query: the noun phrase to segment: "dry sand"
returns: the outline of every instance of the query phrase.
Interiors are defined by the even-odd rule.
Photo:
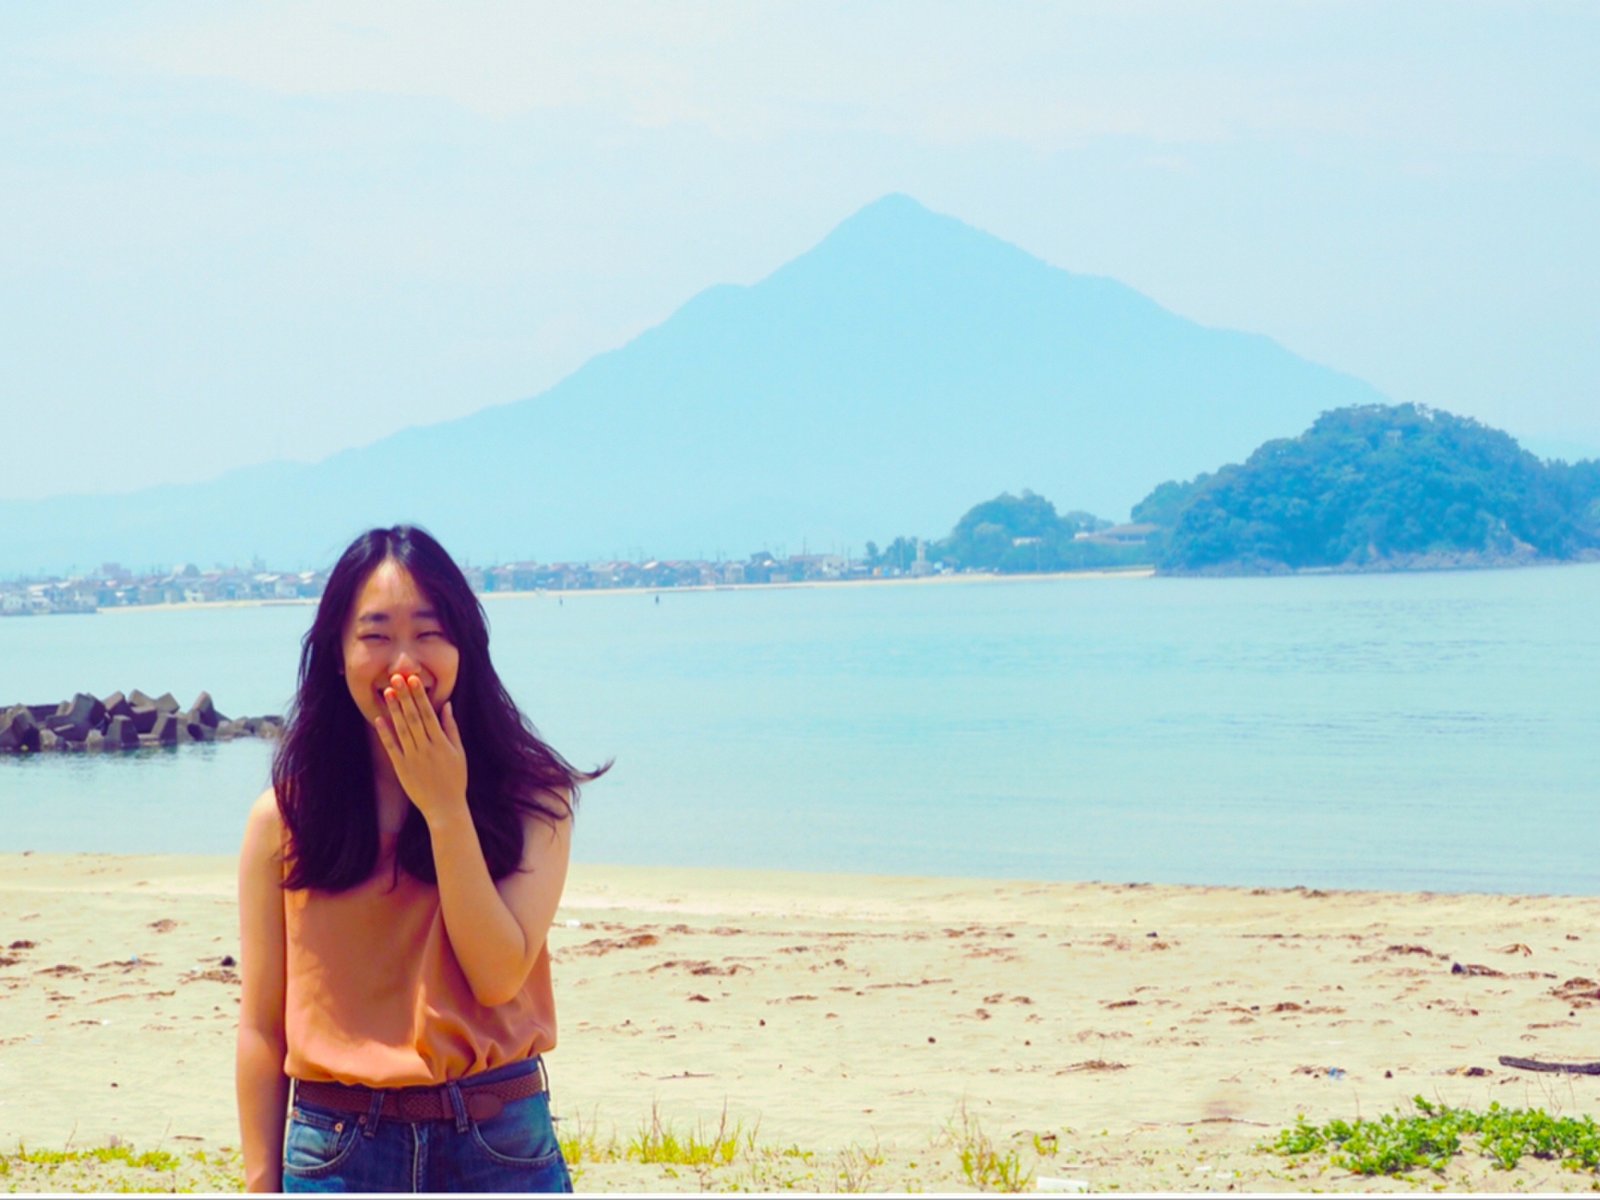
[[[1540,1106],[1557,1115],[1600,1111],[1600,1076],[1551,1076],[1500,1066],[1498,1055],[1578,1060],[1600,1059],[1600,900],[967,881],[577,866],[553,936],[562,1045],[547,1058],[564,1136],[593,1132],[602,1161],[576,1162],[579,1191],[816,1188],[966,1190],[960,1151],[984,1137],[1041,1181],[1078,1180],[1097,1190],[1431,1188],[1437,1177],[1376,1182],[1313,1162],[1297,1167],[1255,1148],[1302,1113],[1318,1121],[1405,1109],[1413,1094],[1459,1106]],[[0,1149],[128,1144],[184,1151],[236,1146],[231,1057],[238,990],[232,861],[220,858],[0,855]],[[726,1168],[638,1164],[622,1154],[651,1116],[681,1132],[714,1130],[724,1113],[753,1138]],[[1450,1188],[1587,1190],[1597,1179],[1528,1160],[1510,1175],[1464,1156],[1445,1179]],[[84,1179],[12,1173],[0,1185],[63,1189]]]

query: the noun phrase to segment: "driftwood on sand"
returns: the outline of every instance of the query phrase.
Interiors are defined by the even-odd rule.
[[[1545,1072],[1577,1074],[1600,1075],[1600,1062],[1546,1062],[1538,1060],[1508,1056],[1500,1056],[1498,1060],[1501,1065],[1525,1070]]]

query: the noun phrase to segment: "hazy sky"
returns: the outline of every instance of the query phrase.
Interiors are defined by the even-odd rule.
[[[815,3],[77,3],[0,4],[0,498],[190,481],[270,458],[316,459],[396,430],[528,396],[663,318],[708,284],[757,281],[884,192],[902,191],[1069,270],[1114,276],[1193,320],[1271,335],[1294,351],[1365,378],[1394,398],[1442,407],[1504,427],[1541,452],[1600,453],[1600,4],[1426,3]]]

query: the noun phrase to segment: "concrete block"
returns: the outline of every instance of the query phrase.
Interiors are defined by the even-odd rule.
[[[99,699],[87,693],[79,692],[70,700],[61,702],[53,716],[46,719],[46,727],[63,736],[75,741],[83,741],[91,729],[104,729],[106,721],[106,709]]]
[[[179,712],[181,707],[177,700],[170,692],[164,693],[159,697],[152,697],[136,688],[128,697],[130,704],[134,707],[152,707],[162,711]]]
[[[108,724],[104,736],[105,749],[136,749],[139,745],[139,735],[131,719],[125,716],[114,717]]]
[[[187,714],[187,719],[192,722],[197,721],[215,729],[228,719],[216,710],[211,695],[206,691],[202,691],[197,698]]]
[[[40,750],[43,732],[37,724],[28,708],[23,705],[17,705],[0,714],[0,752],[36,752]]]
[[[90,732],[98,732],[94,728],[75,722],[70,715],[64,716],[56,715],[46,719],[44,727],[55,733],[64,740],[81,744]]]

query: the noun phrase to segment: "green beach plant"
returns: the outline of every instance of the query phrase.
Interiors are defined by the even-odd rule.
[[[1020,1154],[1014,1149],[1000,1150],[982,1129],[977,1119],[967,1112],[964,1101],[946,1128],[946,1136],[957,1152],[963,1178],[978,1191],[1016,1193],[1031,1188],[1035,1171],[1023,1164]]]
[[[573,1130],[570,1134],[558,1133],[558,1141],[564,1158],[570,1169],[593,1163],[615,1161],[623,1156],[614,1131],[604,1143],[599,1139],[597,1115],[586,1125],[581,1116],[574,1116],[572,1120]]]
[[[236,1150],[213,1152],[194,1150],[182,1155],[161,1149],[141,1151],[119,1140],[103,1147],[47,1149],[19,1144],[14,1152],[0,1154],[0,1191],[103,1192],[148,1192],[171,1193],[239,1191],[243,1185],[242,1161]]]
[[[1317,1126],[1300,1116],[1293,1127],[1281,1131],[1274,1142],[1261,1147],[1294,1160],[1325,1154],[1332,1165],[1363,1175],[1397,1177],[1420,1167],[1442,1174],[1468,1141],[1498,1169],[1513,1170],[1525,1156],[1558,1163],[1570,1170],[1600,1172],[1600,1130],[1592,1117],[1554,1117],[1540,1109],[1507,1109],[1494,1102],[1483,1112],[1437,1105],[1418,1095],[1413,1098],[1414,1114],[1387,1113],[1375,1120],[1333,1120]]]
[[[730,1128],[727,1110],[724,1105],[717,1130],[708,1133],[703,1124],[682,1132],[662,1121],[658,1107],[653,1104],[649,1124],[642,1124],[627,1146],[626,1157],[642,1163],[692,1166],[725,1166],[733,1162],[743,1138],[742,1124],[734,1123]]]
[[[156,1171],[173,1171],[180,1165],[180,1158],[160,1149],[137,1154],[128,1144],[119,1144],[82,1150],[66,1149],[58,1151],[37,1149],[31,1150],[22,1145],[13,1157],[19,1162],[42,1166],[57,1166],[91,1161],[103,1164],[121,1164],[137,1169]]]
[[[837,1191],[847,1193],[857,1193],[874,1190],[872,1182],[874,1174],[886,1161],[879,1144],[875,1142],[871,1149],[852,1144],[839,1152],[836,1161],[834,1186]]]

